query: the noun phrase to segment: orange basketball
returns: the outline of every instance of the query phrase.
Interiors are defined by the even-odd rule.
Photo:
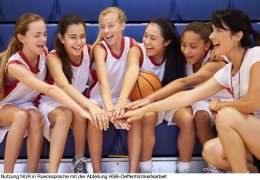
[[[151,72],[147,71],[140,71],[139,74],[138,78],[135,84],[135,85],[132,90],[129,97],[130,97],[131,101],[139,100],[140,99],[146,97],[151,94],[157,90],[161,88],[161,83],[159,79],[156,75]]]

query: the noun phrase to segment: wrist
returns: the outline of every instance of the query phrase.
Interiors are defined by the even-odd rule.
[[[148,99],[151,104],[152,102],[153,104],[154,100],[152,96],[147,96],[146,98]]]

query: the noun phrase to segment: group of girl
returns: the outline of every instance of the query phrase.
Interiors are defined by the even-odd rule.
[[[155,127],[164,120],[168,121],[168,125],[176,124],[180,129],[177,145],[179,152],[178,172],[185,173],[190,172],[190,163],[195,141],[196,133],[203,147],[203,155],[212,169],[220,168],[234,172],[257,172],[253,162],[260,158],[260,148],[257,139],[259,133],[260,123],[257,112],[260,105],[260,100],[256,93],[258,89],[257,76],[260,57],[260,48],[254,47],[259,41],[259,34],[253,30],[248,17],[242,12],[238,10],[217,11],[213,15],[213,33],[210,26],[202,22],[193,22],[187,25],[180,38],[175,27],[169,20],[159,18],[150,21],[144,33],[143,42],[139,43],[131,38],[122,36],[126,23],[126,18],[123,11],[116,7],[108,7],[99,14],[99,26],[100,30],[98,40],[91,46],[86,43],[86,25],[80,16],[73,14],[65,15],[59,23],[53,51],[48,52],[45,46],[47,39],[46,25],[41,17],[35,14],[24,14],[16,21],[14,34],[5,52],[1,53],[0,85],[0,143],[8,131],[4,161],[4,172],[13,172],[15,164],[24,138],[27,134],[28,172],[36,172],[42,146],[43,134],[50,142],[49,169],[50,173],[58,172],[59,165],[62,158],[68,131],[72,128],[75,145],[75,155],[73,159],[73,169],[75,173],[86,173],[86,166],[85,149],[87,140],[94,173],[102,173],[102,130],[108,130],[110,121],[116,128],[128,129],[129,172],[152,172],[152,154],[155,143]],[[135,102],[129,102],[128,97],[138,77],[139,70],[144,70],[152,72],[161,80],[163,88],[147,97]],[[218,137],[211,131],[211,124],[215,119]],[[87,95],[81,94],[89,82],[89,87]],[[251,40],[252,34],[255,44]]]

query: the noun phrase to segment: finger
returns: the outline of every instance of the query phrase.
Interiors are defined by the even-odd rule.
[[[97,120],[98,118],[98,123],[99,129],[101,129],[102,131],[103,127],[102,123],[102,119],[99,115],[98,117]]]
[[[102,120],[103,124],[104,130],[107,130],[108,129],[107,124],[107,120],[105,116],[106,115],[102,115],[102,118],[103,122]]]
[[[124,127],[124,129],[129,130],[129,127],[128,127],[126,122],[122,122],[122,124]]]
[[[93,123],[96,128],[99,128],[97,122],[98,121],[96,115],[92,115],[93,117]]]
[[[118,117],[123,116],[125,112],[125,109],[121,109],[120,113],[119,113]]]
[[[136,102],[130,102],[128,103],[122,107],[126,108],[129,108],[136,104]]]
[[[113,118],[117,118],[120,111],[120,109],[116,109],[113,114]]]
[[[138,116],[134,116],[127,119],[127,121],[128,123],[141,119],[137,117]]]
[[[118,122],[117,122],[121,129],[125,129],[125,128],[122,122],[120,121],[122,120],[118,120]]]

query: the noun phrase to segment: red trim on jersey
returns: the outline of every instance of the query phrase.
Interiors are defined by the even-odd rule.
[[[226,88],[227,91],[232,95],[233,95],[232,89],[230,88]]]
[[[130,40],[130,48],[135,45],[134,42],[135,44],[135,40],[133,38],[129,38]]]
[[[86,44],[88,50],[89,56],[91,51],[91,46],[88,44]]]
[[[98,81],[98,79],[97,74],[95,70],[94,70],[90,72],[90,74],[94,81],[90,86],[88,90],[85,95],[87,98],[90,98],[90,95],[91,91],[94,87]]]
[[[144,55],[141,47],[138,43],[137,45],[133,45],[137,47],[140,53],[139,66],[140,68],[143,64],[144,60]]]
[[[46,57],[48,53],[47,52],[45,48],[44,47],[44,51],[43,51],[45,55]]]
[[[75,67],[79,67],[82,63],[84,55],[83,50],[81,53],[81,60],[79,64],[74,63],[71,59],[70,61],[70,65]],[[50,54],[54,55],[61,59],[56,50],[54,50],[49,53]]]
[[[10,94],[20,81],[19,82],[16,78],[14,81],[9,83],[5,81],[4,84],[4,97],[8,96],[8,94]],[[15,63],[14,63],[12,64],[17,64]],[[20,63],[19,60],[18,62]]]
[[[35,74],[36,74],[40,72],[38,67],[39,65],[40,56],[38,56],[37,65],[36,63],[36,68],[35,68],[31,65],[29,61],[22,51],[20,51],[22,50],[18,51],[18,53],[29,67],[30,71]]]
[[[105,50],[106,54],[105,59],[105,63],[107,58],[107,54],[108,54],[106,49],[104,45],[102,43],[98,44]]]
[[[4,71],[4,77],[8,72],[8,65],[11,64],[19,64],[23,65],[20,61],[16,60],[11,60],[13,61],[8,62],[6,69],[5,73]]]
[[[158,66],[159,66],[164,63],[164,62],[166,59],[167,58],[163,57],[163,61],[161,63],[157,63],[152,57],[149,57],[149,59],[153,65]]]
[[[116,59],[120,59],[120,58],[122,55],[124,51],[125,47],[125,41],[124,36],[121,41],[121,50],[119,51],[121,51],[119,55],[115,54],[115,52],[108,46],[112,56]]]
[[[56,51],[57,50],[53,50],[48,53],[59,57]]]
[[[70,59],[70,64],[75,67],[78,67],[82,64],[84,55],[83,50],[82,50],[80,59],[80,63],[77,64],[75,63]]]

